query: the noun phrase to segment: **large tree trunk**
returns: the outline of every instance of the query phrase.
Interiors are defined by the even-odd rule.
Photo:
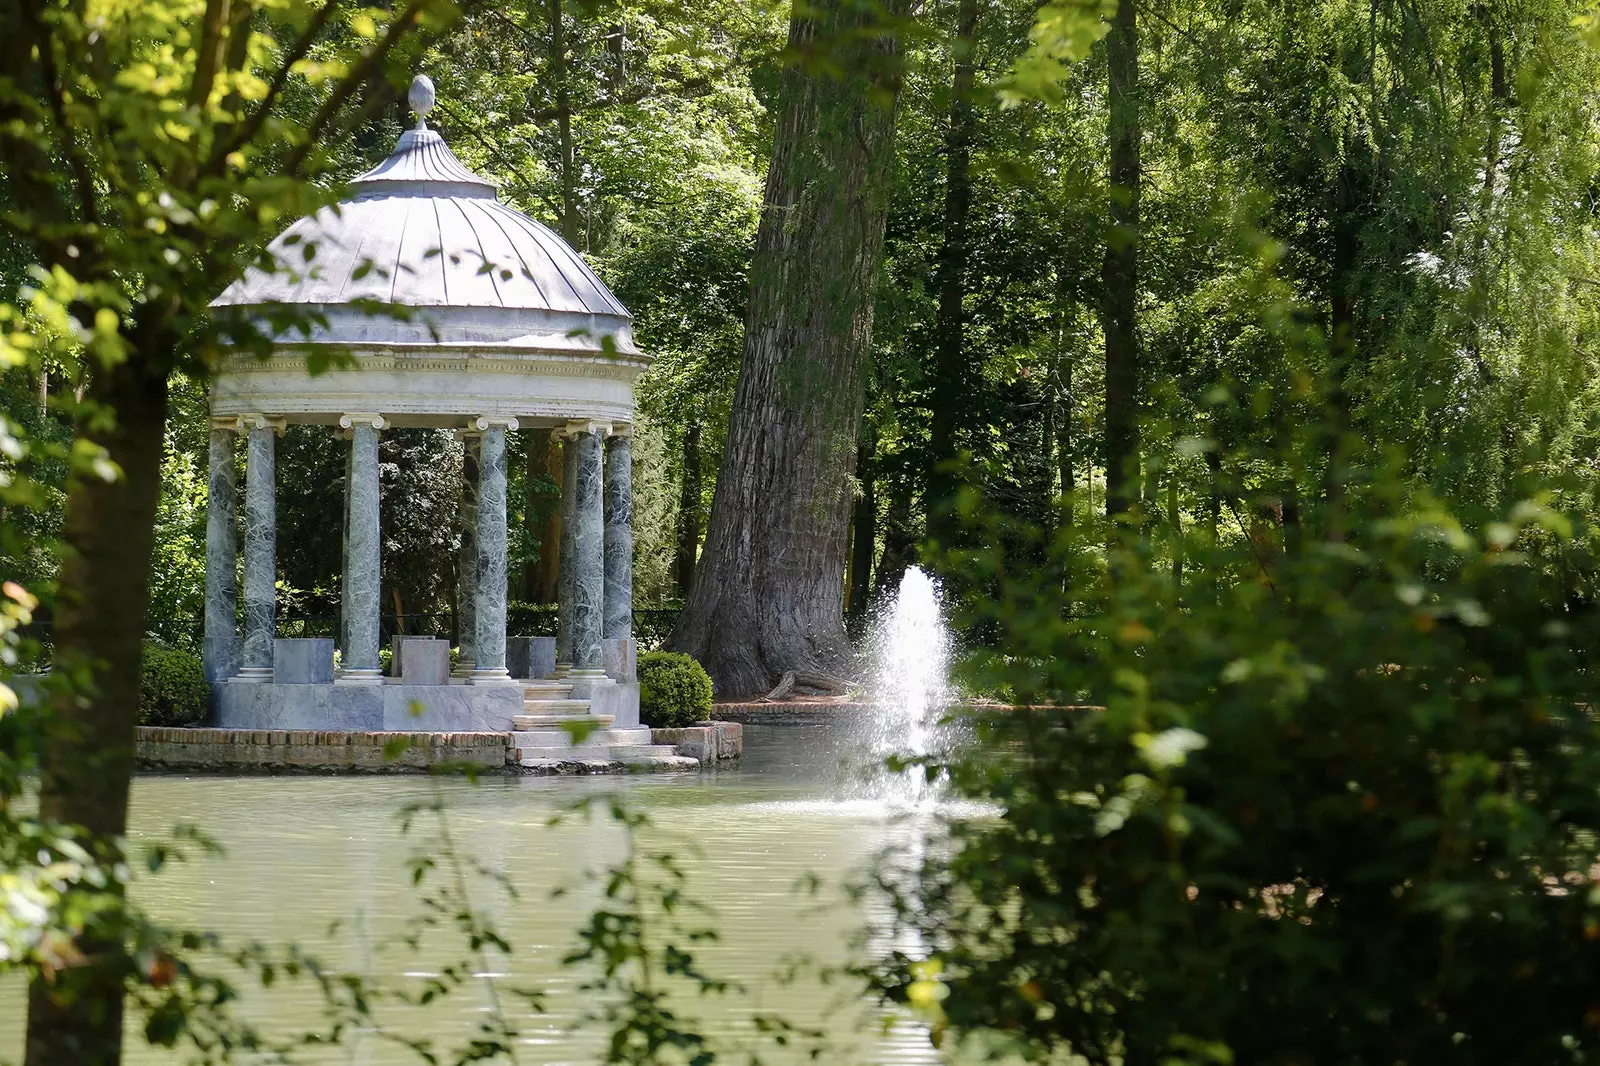
[[[1110,222],[1102,270],[1104,286],[1103,330],[1105,339],[1105,420],[1107,485],[1106,512],[1108,516],[1128,511],[1139,498],[1137,479],[1139,440],[1138,413],[1137,262],[1141,184],[1138,67],[1139,50],[1135,0],[1118,0],[1112,27],[1107,38],[1108,75]]]
[[[974,40],[979,13],[977,0],[960,0],[953,49],[955,56],[949,115],[945,134],[946,178],[942,240],[935,273],[938,306],[930,387],[931,421],[926,499],[928,535],[946,549],[953,545],[957,531],[955,498],[959,485],[957,433],[970,391],[964,353],[964,304],[967,288],[967,227],[971,201],[970,156],[977,121],[972,97],[975,77]]]
[[[677,523],[677,534],[674,567],[675,579],[679,595],[687,599],[692,588],[702,529],[702,492],[701,427],[699,421],[692,421],[685,429],[683,439],[682,472]]]
[[[153,529],[160,489],[160,466],[168,401],[167,348],[176,338],[145,336],[146,343],[122,364],[93,372],[88,394],[98,407],[117,413],[114,429],[87,420],[78,426],[78,437],[104,447],[123,475],[109,482],[92,475],[78,476],[69,484],[56,618],[54,659],[56,672],[89,681],[94,695],[85,700],[78,685],[56,697],[44,733],[40,767],[40,816],[48,822],[81,828],[91,847],[112,859],[125,830],[139,698],[142,641],[148,608]],[[120,1061],[124,969],[114,913],[75,945],[84,961],[34,981],[29,991],[26,1066],[106,1066]],[[154,360],[143,353],[161,351]]]
[[[843,624],[843,577],[851,504],[850,487],[870,353],[874,290],[883,239],[898,83],[898,37],[851,0],[822,0],[792,13],[789,52],[805,58],[823,50],[837,74],[804,61],[786,71],[754,259],[741,369],[705,545],[690,596],[669,644],[700,659],[723,696],[768,691],[785,671],[842,671],[850,651]]]

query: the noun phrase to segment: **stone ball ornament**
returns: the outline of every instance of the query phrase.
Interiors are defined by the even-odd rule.
[[[436,93],[434,84],[426,74],[419,74],[414,77],[408,92],[408,102],[411,110],[417,119],[416,129],[426,129],[426,117],[436,104]]]

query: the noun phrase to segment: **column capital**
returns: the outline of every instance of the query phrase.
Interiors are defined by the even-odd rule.
[[[239,416],[218,416],[214,415],[209,417],[209,428],[213,431],[229,431],[237,433],[242,431]]]
[[[612,423],[606,421],[593,419],[570,420],[563,426],[556,427],[552,432],[553,437],[559,439],[571,439],[585,433],[595,432],[604,435],[609,435],[613,429]]]
[[[286,419],[282,417],[277,417],[254,413],[235,415],[234,421],[236,432],[244,434],[254,430],[272,428],[279,437],[284,435],[286,428]]]
[[[612,438],[631,438],[633,434],[633,425],[630,423],[615,423],[610,425],[609,429],[608,436]]]
[[[389,423],[380,413],[358,412],[352,412],[341,415],[339,419],[339,425],[342,429],[351,430],[359,423],[364,424],[370,424],[372,429],[381,430],[389,428]]]
[[[503,428],[509,431],[516,431],[519,427],[519,420],[515,417],[482,415],[473,420],[469,428],[474,428],[479,431],[485,431],[495,427]]]

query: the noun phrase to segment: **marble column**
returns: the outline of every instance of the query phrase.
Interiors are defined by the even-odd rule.
[[[616,427],[605,444],[604,503],[604,609],[602,633],[605,639],[632,639],[632,582],[633,536],[631,520],[631,427]]]
[[[476,597],[473,684],[515,684],[506,668],[507,572],[508,566],[507,492],[507,431],[517,429],[517,420],[480,417],[476,424],[483,434],[480,446],[477,508]]]
[[[482,434],[476,431],[459,431],[458,435],[463,443],[463,460],[458,511],[459,548],[458,552],[456,600],[459,658],[451,676],[470,677],[476,661],[475,656],[477,591],[477,502],[479,471],[479,452]]]
[[[342,536],[340,556],[341,567],[349,556],[350,515],[353,451],[347,448],[345,455],[343,505],[341,530]],[[348,582],[341,577],[340,584],[341,591],[338,634],[338,647],[342,650],[349,647],[349,637],[348,624],[351,612]]]
[[[204,640],[204,675],[209,682],[226,681],[236,672],[239,654],[237,576],[237,491],[235,469],[235,443],[236,425],[233,420],[212,420],[209,444],[209,467],[206,545]]]
[[[591,425],[578,432],[574,439],[576,454],[574,493],[575,529],[572,574],[572,649],[574,678],[604,676],[601,646],[603,620],[605,535],[603,509],[603,434],[610,427]]]
[[[340,426],[350,431],[350,450],[346,544],[343,578],[347,613],[341,684],[382,684],[382,677],[379,659],[381,554],[380,517],[379,432],[386,424],[379,414],[348,414],[341,417]]]
[[[553,434],[563,442],[563,479],[561,502],[562,513],[558,576],[558,625],[555,678],[564,678],[570,675],[573,663],[572,640],[574,548],[577,520],[575,507],[577,475],[576,471],[578,450],[571,432],[564,427]]]
[[[235,680],[247,682],[271,682],[273,674],[273,643],[275,635],[275,442],[283,423],[273,424],[261,416],[241,416],[240,425],[248,428],[245,506],[246,515],[244,581],[244,635],[240,670]]]

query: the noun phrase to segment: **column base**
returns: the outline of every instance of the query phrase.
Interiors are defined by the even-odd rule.
[[[571,685],[570,699],[590,699],[596,689],[614,686],[617,682],[607,675],[603,669],[590,668],[586,669],[574,669],[567,679]]]
[[[573,667],[571,662],[557,662],[554,670],[550,677],[553,679],[565,679],[572,674]]]
[[[384,682],[381,670],[377,668],[346,668],[335,679],[335,685],[380,685]]]
[[[518,680],[511,677],[508,671],[503,667],[497,668],[474,668],[468,680],[469,685],[508,685],[521,684]]]
[[[450,672],[451,678],[470,678],[475,670],[475,660],[463,658],[458,663]]]
[[[271,683],[274,678],[274,670],[270,667],[260,667],[248,666],[241,668],[237,674],[228,680],[238,683]]]

